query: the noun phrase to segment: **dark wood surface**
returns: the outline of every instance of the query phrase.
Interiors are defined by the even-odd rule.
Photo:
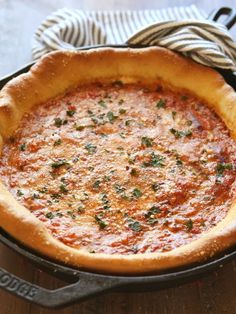
[[[174,288],[148,293],[115,293],[104,295],[74,306],[61,310],[54,311],[41,308],[14,297],[0,289],[0,314],[47,314],[51,313],[70,314],[90,314],[94,313],[111,314],[192,314],[236,314],[236,260],[224,266],[200,280]],[[25,0],[20,1],[12,0],[0,0],[0,77],[16,70],[31,60],[31,45],[32,35],[42,19],[56,9],[64,7],[84,9],[88,10],[93,9],[137,9],[160,8],[169,6],[186,5],[192,4],[193,0],[160,0],[156,1],[150,0],[68,0],[49,0],[39,0],[35,1]],[[48,288],[53,289],[65,284],[38,270],[26,260],[0,244],[0,266],[23,278]],[[195,5],[209,13],[214,9],[224,6],[236,7],[236,0],[196,0]],[[236,40],[236,25],[231,32]]]

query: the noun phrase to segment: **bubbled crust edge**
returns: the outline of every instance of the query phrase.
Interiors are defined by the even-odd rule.
[[[150,81],[160,79],[174,87],[188,90],[204,100],[222,119],[230,130],[232,136],[236,138],[236,94],[233,90],[216,71],[196,63],[164,48],[155,47],[139,49],[115,49],[109,48],[77,52],[53,52],[44,57],[25,74],[19,76],[8,83],[0,93],[0,133],[3,139],[11,135],[17,127],[24,113],[30,111],[33,106],[44,102],[80,84],[88,83],[96,81],[109,81],[122,78],[125,82]],[[42,254],[58,261],[84,269],[105,273],[122,274],[142,274],[153,273],[204,261],[215,255],[236,244],[236,202],[232,205],[225,218],[216,226],[196,240],[171,251],[162,253],[148,253],[132,255],[89,253],[84,249],[74,249],[53,238],[44,224],[27,209],[18,203],[4,185],[0,183],[0,226],[18,240]]]

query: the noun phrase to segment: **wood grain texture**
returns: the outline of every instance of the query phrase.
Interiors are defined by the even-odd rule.
[[[51,313],[66,314],[111,314],[227,314],[236,314],[236,300],[235,296],[236,278],[236,262],[231,262],[203,279],[192,283],[173,288],[150,293],[118,293],[108,294],[65,309],[56,311],[44,309],[16,298],[0,289],[0,314],[47,314]],[[193,4],[192,0],[103,0],[39,0],[35,1],[27,0],[0,0],[0,77],[14,71],[31,60],[31,42],[34,31],[42,20],[51,12],[61,7],[75,8],[88,10],[131,9],[156,9],[169,6],[186,5]],[[48,288],[53,289],[65,284],[38,270],[26,260],[0,244],[0,266],[23,278]],[[200,8],[210,13],[213,9],[223,6],[235,7],[235,0],[197,0],[193,2]],[[236,25],[231,31],[236,40]]]

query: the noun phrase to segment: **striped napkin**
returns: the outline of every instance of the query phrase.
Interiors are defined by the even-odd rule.
[[[225,26],[218,23],[207,20],[207,16],[205,12],[198,10],[194,4],[188,7],[179,7],[156,10],[130,11],[88,11],[64,9],[60,9],[49,16],[42,22],[35,33],[32,51],[34,60],[38,59],[43,55],[54,50],[75,50],[79,47],[86,46],[104,44],[117,44],[144,45],[151,46],[156,45],[165,47],[179,52],[190,57],[196,61],[204,65],[236,71],[236,45]]]

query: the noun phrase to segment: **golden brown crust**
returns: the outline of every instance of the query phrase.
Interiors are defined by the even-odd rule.
[[[175,87],[188,90],[206,101],[218,114],[222,118],[234,137],[236,136],[236,95],[231,87],[227,85],[223,79],[218,73],[211,69],[197,64],[188,59],[162,48],[147,48],[138,50],[130,49],[102,49],[83,52],[55,52],[46,56],[27,73],[13,80],[4,87],[0,94],[0,134],[4,138],[10,135],[17,127],[24,113],[30,110],[32,106],[42,103],[70,89],[79,84],[89,82],[121,79],[127,82],[148,81],[152,82],[158,78]],[[227,215],[217,226],[197,240],[169,252],[161,253],[151,253],[131,255],[121,255],[91,254],[83,250],[76,250],[65,245],[52,237],[42,222],[17,202],[6,188],[1,183],[0,188],[0,226],[15,237],[28,246],[54,259],[79,267],[97,271],[125,274],[146,273],[158,271],[202,261],[231,246],[236,244],[236,204],[232,206]]]

